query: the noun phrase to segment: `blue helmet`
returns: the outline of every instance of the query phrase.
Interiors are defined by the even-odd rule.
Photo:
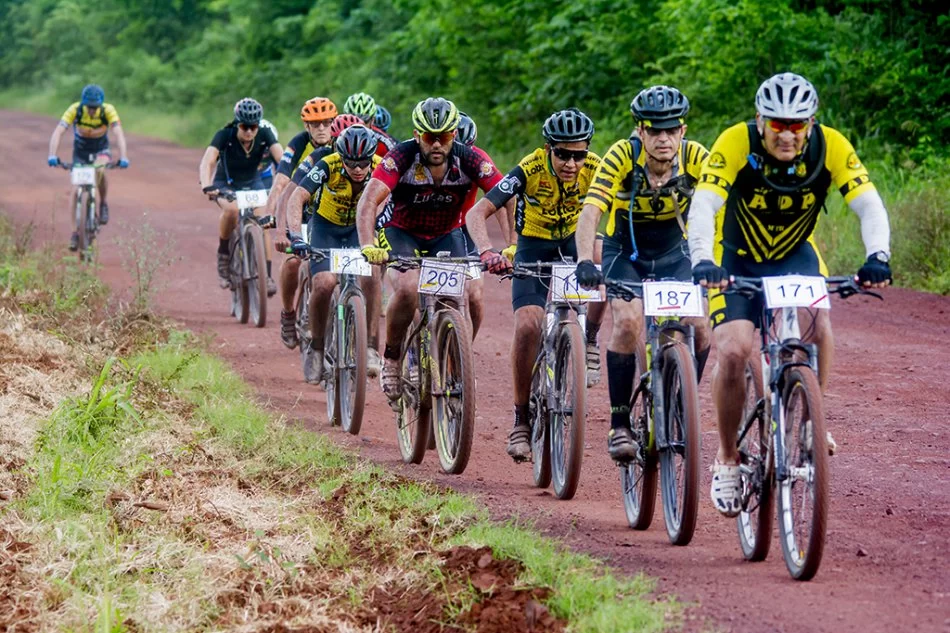
[[[388,131],[388,129],[391,125],[392,119],[390,112],[385,108],[377,104],[377,109],[375,117],[375,125],[384,131]]]
[[[98,84],[89,84],[84,87],[81,94],[81,105],[100,107],[104,102],[104,91]]]

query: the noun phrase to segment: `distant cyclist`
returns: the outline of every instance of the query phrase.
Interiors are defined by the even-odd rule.
[[[271,191],[276,170],[278,164],[273,160],[271,156],[266,155],[263,160],[259,168],[261,173],[261,177],[265,188],[269,192]],[[273,134],[275,141],[279,141],[279,134],[275,125],[266,119],[261,118],[260,127],[268,130]]]
[[[117,112],[113,105],[104,101],[104,91],[99,85],[89,84],[82,89],[80,101],[72,104],[68,107],[51,136],[49,144],[48,163],[51,167],[59,166],[58,149],[62,135],[69,126],[73,127],[74,133],[73,156],[72,160],[73,164],[98,165],[105,165],[112,159],[108,136],[110,128],[115,132],[120,158],[117,165],[121,168],[127,168],[129,164],[126,141]],[[99,204],[99,223],[105,226],[109,220],[109,209],[106,202],[107,186],[105,171],[100,169],[97,173],[97,185]],[[72,232],[69,249],[75,251],[78,247],[78,233]],[[75,190],[70,205],[75,207]]]
[[[222,190],[256,190],[264,188],[258,167],[267,153],[276,161],[280,161],[282,148],[269,130],[260,128],[263,111],[261,104],[252,98],[243,98],[234,105],[234,119],[215,134],[199,165],[199,179],[203,192],[221,208],[217,267],[221,288],[229,288],[229,242],[231,234],[237,225],[239,210],[236,202],[229,201],[220,196]],[[270,244],[265,240],[265,249],[267,253],[267,283],[268,297],[276,293],[276,285],[271,277]]]
[[[375,126],[379,129],[388,134],[388,130],[392,122],[392,118],[390,112],[384,107],[377,104],[377,111],[375,117]]]
[[[349,96],[345,101],[342,109],[344,113],[356,115],[362,120],[364,124],[377,134],[379,141],[379,145],[377,149],[377,155],[382,157],[395,146],[396,140],[384,130],[376,125],[376,116],[378,107],[373,97],[366,93],[360,92]]]

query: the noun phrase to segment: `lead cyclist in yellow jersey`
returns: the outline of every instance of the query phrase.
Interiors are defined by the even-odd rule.
[[[859,281],[867,287],[883,287],[891,282],[888,217],[884,204],[849,141],[837,130],[814,122],[819,100],[813,84],[795,73],[781,73],[762,83],[755,98],[757,114],[753,121],[739,123],[723,132],[714,144],[693,200],[688,238],[695,281],[710,288],[726,288],[729,275],[757,277],[796,273],[807,275],[828,274],[814,241],[814,231],[830,187],[835,186],[859,218],[867,259],[858,272]],[[710,314],[716,333],[717,365],[713,375],[713,395],[717,411],[720,443],[714,466],[711,496],[719,512],[735,517],[741,509],[736,436],[745,397],[744,367],[753,350],[759,307],[741,295],[710,292]],[[823,392],[827,385],[833,352],[833,341],[828,310],[819,310],[802,321],[802,332],[812,332],[819,349],[819,378]],[[726,203],[717,227],[713,216]]]

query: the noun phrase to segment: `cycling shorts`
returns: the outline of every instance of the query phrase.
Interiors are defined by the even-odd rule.
[[[565,238],[552,240],[519,235],[514,263],[561,262],[565,258],[569,258],[569,262],[573,264],[576,260],[577,252],[573,234]],[[534,277],[523,279],[516,278],[512,279],[512,305],[514,311],[529,305],[544,307],[547,299],[550,282],[550,274],[542,278]]]
[[[631,263],[630,257],[632,250],[628,241],[621,242],[607,236],[603,241],[602,269],[605,279],[623,281],[641,282],[645,279],[689,281],[691,277],[691,263],[687,243],[683,241],[655,259],[645,259],[641,257]],[[613,298],[618,296],[608,288],[608,297]]]
[[[309,226],[310,245],[315,248],[326,249],[343,249],[348,248],[359,249],[360,245],[357,233],[356,225],[340,226],[315,213],[310,219]],[[314,275],[321,272],[329,272],[331,263],[329,257],[320,261],[310,260],[310,274]]]
[[[380,248],[385,248],[394,254],[407,257],[418,256],[433,256],[442,251],[448,251],[452,257],[463,257],[467,256],[466,246],[461,230],[457,228],[441,236],[430,239],[420,238],[398,227],[389,226],[381,228],[377,235]]]
[[[74,139],[73,156],[73,163],[78,164],[90,165],[96,162],[97,157],[103,156],[108,160],[112,158],[107,135],[97,138],[88,138],[77,136]]]

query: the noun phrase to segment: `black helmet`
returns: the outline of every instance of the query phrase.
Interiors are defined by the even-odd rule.
[[[460,118],[457,130],[457,139],[467,146],[472,147],[476,141],[477,135],[477,127],[473,119],[466,113],[459,111]]]
[[[355,161],[362,161],[370,158],[375,154],[378,144],[378,139],[375,133],[363,125],[352,125],[344,130],[335,141],[335,150],[345,159]]]
[[[683,125],[690,106],[687,98],[677,89],[662,85],[658,85],[643,90],[632,100],[630,108],[636,121],[658,129],[670,129],[679,127]]]
[[[86,106],[99,107],[104,103],[104,91],[98,84],[89,84],[84,87],[81,94],[81,104]]]
[[[459,112],[454,103],[446,99],[438,97],[430,97],[418,103],[412,113],[412,119],[415,129],[423,134],[427,132],[437,134],[456,130],[459,124]]]
[[[576,108],[569,109],[556,112],[547,119],[542,128],[542,134],[549,143],[564,143],[580,141],[590,141],[594,133],[594,124],[588,116]]]
[[[263,108],[259,102],[251,98],[243,98],[236,103],[234,107],[234,114],[236,122],[251,125],[259,125],[263,114]]]

